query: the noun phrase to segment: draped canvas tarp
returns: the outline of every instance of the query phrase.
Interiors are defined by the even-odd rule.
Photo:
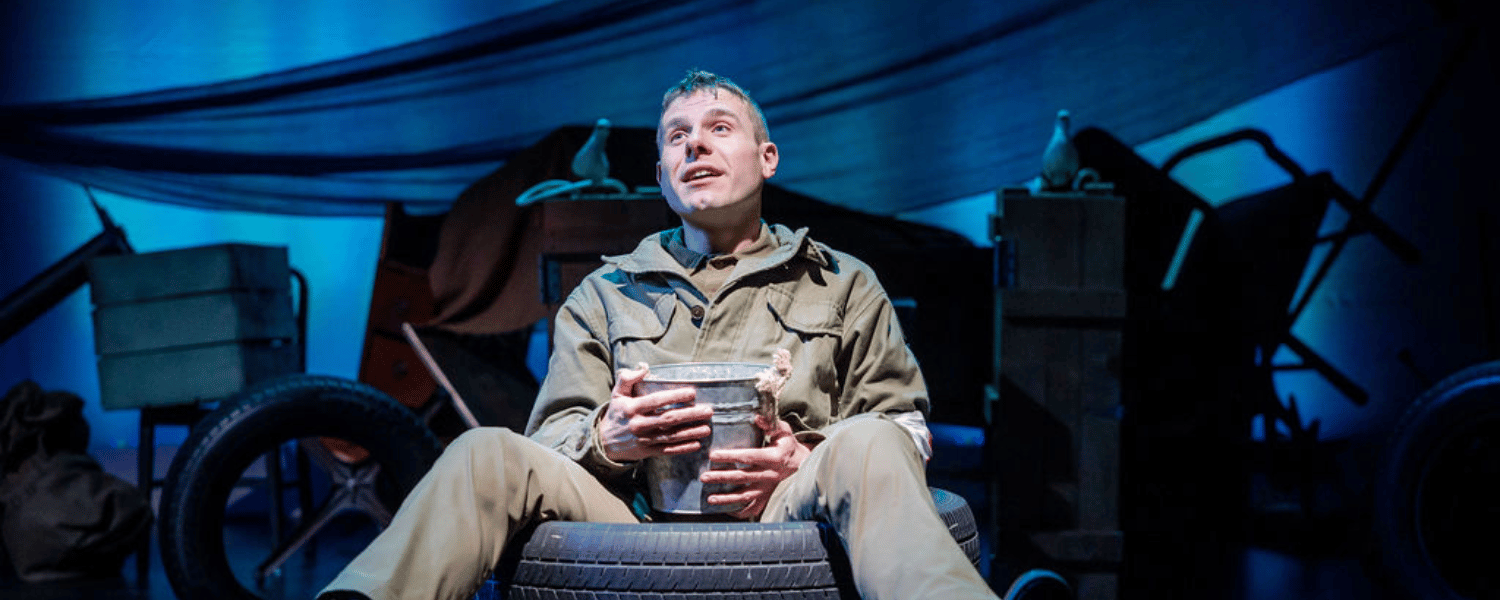
[[[731,76],[760,99],[783,157],[776,183],[791,190],[860,210],[885,215],[983,192],[1033,176],[1057,109],[1071,109],[1076,127],[1096,124],[1128,143],[1141,143],[1292,81],[1443,25],[1440,12],[1421,0],[1240,1],[1224,3],[1050,0],[991,2],[940,0],[883,2],[772,0],[736,4],[695,0],[606,2],[587,0],[552,4],[410,44],[349,58],[247,79],[105,98],[0,107],[0,154],[61,177],[128,196],[194,206],[308,215],[378,215],[385,201],[405,202],[412,211],[445,209],[464,188],[561,125],[586,125],[603,116],[623,126],[654,126],[661,92],[688,68],[700,67]]]

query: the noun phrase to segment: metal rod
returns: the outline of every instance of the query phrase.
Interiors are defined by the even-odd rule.
[[[281,446],[277,445],[264,455],[269,496],[269,515],[272,539],[278,544],[282,541],[283,531],[283,477],[281,461]]]
[[[296,550],[306,543],[335,516],[354,504],[356,490],[342,486],[336,486],[322,505],[314,514],[305,519],[289,539],[284,542],[278,541],[276,548],[268,558],[257,567],[255,577],[258,585],[263,585],[264,580],[283,565]]]
[[[36,319],[82,286],[88,279],[87,262],[94,257],[129,253],[129,247],[120,231],[116,229],[102,232],[34,277],[0,301],[0,344],[5,342]]]
[[[103,226],[103,231],[31,279],[0,301],[0,345],[87,282],[87,261],[99,256],[129,254],[134,252],[121,228],[117,226],[96,200],[87,185],[84,189]]]
[[[1428,88],[1416,110],[1406,124],[1392,148],[1376,172],[1360,201],[1361,205],[1368,206],[1380,191],[1406,149],[1411,143],[1427,117],[1433,110],[1447,85],[1457,73],[1459,68],[1478,36],[1478,27],[1472,24],[1464,32],[1458,44],[1442,66],[1436,79]]]
[[[1282,341],[1287,347],[1301,357],[1305,364],[1313,368],[1336,388],[1358,406],[1364,406],[1370,401],[1368,392],[1324,359],[1299,339],[1289,333]]]

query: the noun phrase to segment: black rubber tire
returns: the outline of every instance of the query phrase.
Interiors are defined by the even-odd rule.
[[[1398,422],[1389,439],[1375,491],[1374,524],[1387,573],[1413,597],[1431,600],[1486,597],[1500,586],[1500,576],[1492,569],[1489,550],[1500,531],[1500,454],[1500,360],[1470,367],[1450,376],[1419,397]]]
[[[224,548],[223,525],[229,494],[242,473],[252,462],[284,442],[307,437],[332,437],[348,440],[368,449],[395,497],[397,503],[423,476],[442,451],[439,441],[410,410],[377,389],[357,382],[329,376],[293,375],[254,386],[223,404],[196,425],[172,461],[163,492],[159,522],[159,534],[163,567],[179,600],[251,599],[259,597],[235,579]]]
[[[522,548],[513,571],[499,576],[510,583],[504,596],[509,600],[541,600],[603,598],[626,600],[691,600],[731,597],[741,600],[858,598],[843,549],[831,527],[815,522],[773,523],[677,523],[621,524],[550,522],[539,525]],[[932,489],[941,516],[973,564],[979,563],[977,531],[969,505],[962,497],[940,489]],[[479,599],[500,594],[482,592]]]
[[[977,567],[979,566],[981,548],[978,536],[978,528],[970,506],[962,496],[939,488],[930,488],[939,515],[948,526],[950,533],[972,563]]]
[[[1062,576],[1052,571],[1044,569],[1032,569],[1022,574],[1015,579],[1005,593],[1002,600],[1070,600],[1074,597],[1072,588]]]

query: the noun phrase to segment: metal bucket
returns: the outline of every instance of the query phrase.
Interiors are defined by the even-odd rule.
[[[735,486],[720,484],[704,485],[700,479],[701,474],[711,468],[708,456],[710,450],[756,448],[763,444],[763,431],[753,422],[757,413],[771,414],[775,409],[769,402],[763,403],[755,387],[758,376],[769,369],[770,365],[749,363],[683,363],[651,366],[649,375],[635,387],[635,394],[640,395],[661,390],[687,387],[696,388],[696,403],[712,405],[711,435],[701,440],[703,447],[693,453],[647,458],[645,464],[651,506],[655,511],[676,514],[709,514],[733,512],[740,507],[732,505],[715,506],[707,503],[707,495],[734,491]]]

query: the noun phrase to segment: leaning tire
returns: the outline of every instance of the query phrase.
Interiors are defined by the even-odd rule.
[[[943,489],[932,488],[931,492],[939,515],[948,527],[950,533],[973,565],[978,567],[981,556],[981,548],[976,521],[969,505],[963,497]]]
[[[259,457],[293,439],[325,436],[347,440],[368,449],[397,502],[414,486],[442,451],[438,440],[411,411],[388,396],[364,384],[328,376],[294,375],[257,385],[226,402],[196,425],[174,458],[166,480],[160,512],[159,533],[163,565],[176,596],[182,600],[250,599],[259,597],[236,579],[225,551],[223,525],[229,496],[244,470]]]
[[[676,523],[624,524],[548,522],[538,526],[522,548],[513,573],[500,575],[511,584],[505,587],[492,579],[476,598],[501,597],[493,588],[507,587],[506,599],[518,600],[611,598],[621,600],[669,599],[684,600],[731,597],[746,600],[797,598],[825,600],[857,598],[841,543],[828,525],[810,522],[770,523]],[[977,532],[971,511],[963,498],[941,489],[932,490],[940,515],[974,564],[979,561]]]
[[[1500,578],[1493,570],[1488,549],[1500,533],[1500,455],[1500,361],[1473,366],[1445,379],[1417,399],[1393,429],[1376,486],[1374,522],[1387,572],[1415,598],[1430,599],[1486,597],[1500,586]]]

